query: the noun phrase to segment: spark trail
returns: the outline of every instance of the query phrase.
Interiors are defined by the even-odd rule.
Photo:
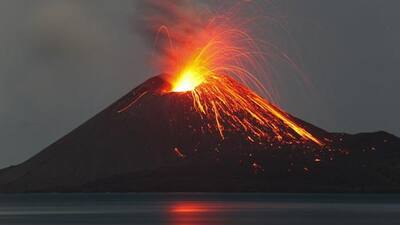
[[[228,10],[224,13],[207,13],[206,19],[202,19],[193,12],[193,7],[186,11],[184,7],[157,3],[158,11],[168,12],[165,16],[165,22],[170,18],[175,18],[169,27],[168,24],[160,24],[157,29],[157,40],[161,37],[160,32],[165,32],[164,42],[161,42],[160,52],[158,62],[162,71],[168,72],[172,76],[166,77],[172,86],[167,92],[190,93],[193,101],[193,106],[200,116],[207,121],[213,121],[210,129],[216,131],[221,138],[225,138],[225,132],[230,131],[243,133],[250,142],[263,143],[273,141],[287,144],[308,142],[323,146],[324,142],[302,127],[289,115],[270,102],[259,96],[256,92],[272,99],[272,91],[265,87],[258,77],[269,77],[264,67],[269,63],[265,57],[269,53],[264,51],[245,28],[255,18],[247,19],[238,19],[240,4]],[[156,28],[156,23],[151,25]],[[156,21],[161,21],[159,17]]]

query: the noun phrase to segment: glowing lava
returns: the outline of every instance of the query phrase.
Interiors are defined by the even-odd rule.
[[[183,71],[181,75],[178,76],[178,80],[177,81],[173,83],[172,92],[176,92],[194,91],[195,88],[203,82],[205,78],[201,74],[201,72],[200,72],[195,69],[188,69]]]
[[[323,145],[322,141],[296,123],[292,117],[255,93],[248,87],[252,87],[267,96],[271,95],[254,74],[266,76],[264,52],[258,46],[254,40],[244,29],[240,29],[240,24],[233,25],[229,16],[220,15],[210,19],[203,27],[190,36],[174,35],[174,29],[168,29],[168,36],[171,40],[179,40],[179,45],[165,49],[164,64],[169,66],[163,71],[169,71],[173,74],[169,79],[172,87],[170,92],[190,92],[193,100],[193,105],[195,109],[206,122],[207,129],[217,131],[222,139],[226,138],[223,133],[230,131],[241,133],[250,141],[258,143],[277,142],[289,144],[296,143],[312,142],[318,145]],[[213,121],[210,125],[209,121]]]

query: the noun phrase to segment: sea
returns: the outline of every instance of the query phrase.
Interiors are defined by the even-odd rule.
[[[133,193],[61,194],[55,193],[53,194],[8,194],[0,195],[0,225],[31,225],[35,224],[56,225],[84,225],[88,224],[115,225],[156,225],[160,224],[177,225],[290,225],[296,224],[303,225],[355,225],[359,224],[376,225],[400,225],[400,194],[295,194],[231,193],[227,194],[215,193]]]

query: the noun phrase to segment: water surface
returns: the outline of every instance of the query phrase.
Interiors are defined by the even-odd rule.
[[[181,225],[259,225],[264,224],[272,225],[301,224],[307,225],[338,224],[342,225],[346,224],[353,225],[360,224],[383,225],[400,224],[400,195],[388,194],[383,195],[373,194],[211,194],[195,193],[187,194],[177,193],[171,194],[160,193],[156,194],[22,194],[0,195],[0,224],[9,225],[22,224],[26,225],[35,224],[75,225],[96,224],[108,225],[127,224],[131,225],[146,224],[156,225],[160,224]]]

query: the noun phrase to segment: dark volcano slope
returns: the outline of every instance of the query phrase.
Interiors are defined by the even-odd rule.
[[[22,164],[0,170],[0,192],[119,192],[142,191],[253,191],[304,192],[396,192],[400,190],[400,139],[385,132],[367,133],[354,135],[329,133],[303,121],[296,119],[303,127],[322,138],[326,138],[328,145],[322,149],[312,144],[301,144],[283,145],[278,143],[256,144],[247,141],[241,132],[228,132],[223,140],[216,134],[201,131],[204,122],[194,110],[190,94],[186,93],[161,94],[169,84],[159,77],[153,77],[70,133]]]

